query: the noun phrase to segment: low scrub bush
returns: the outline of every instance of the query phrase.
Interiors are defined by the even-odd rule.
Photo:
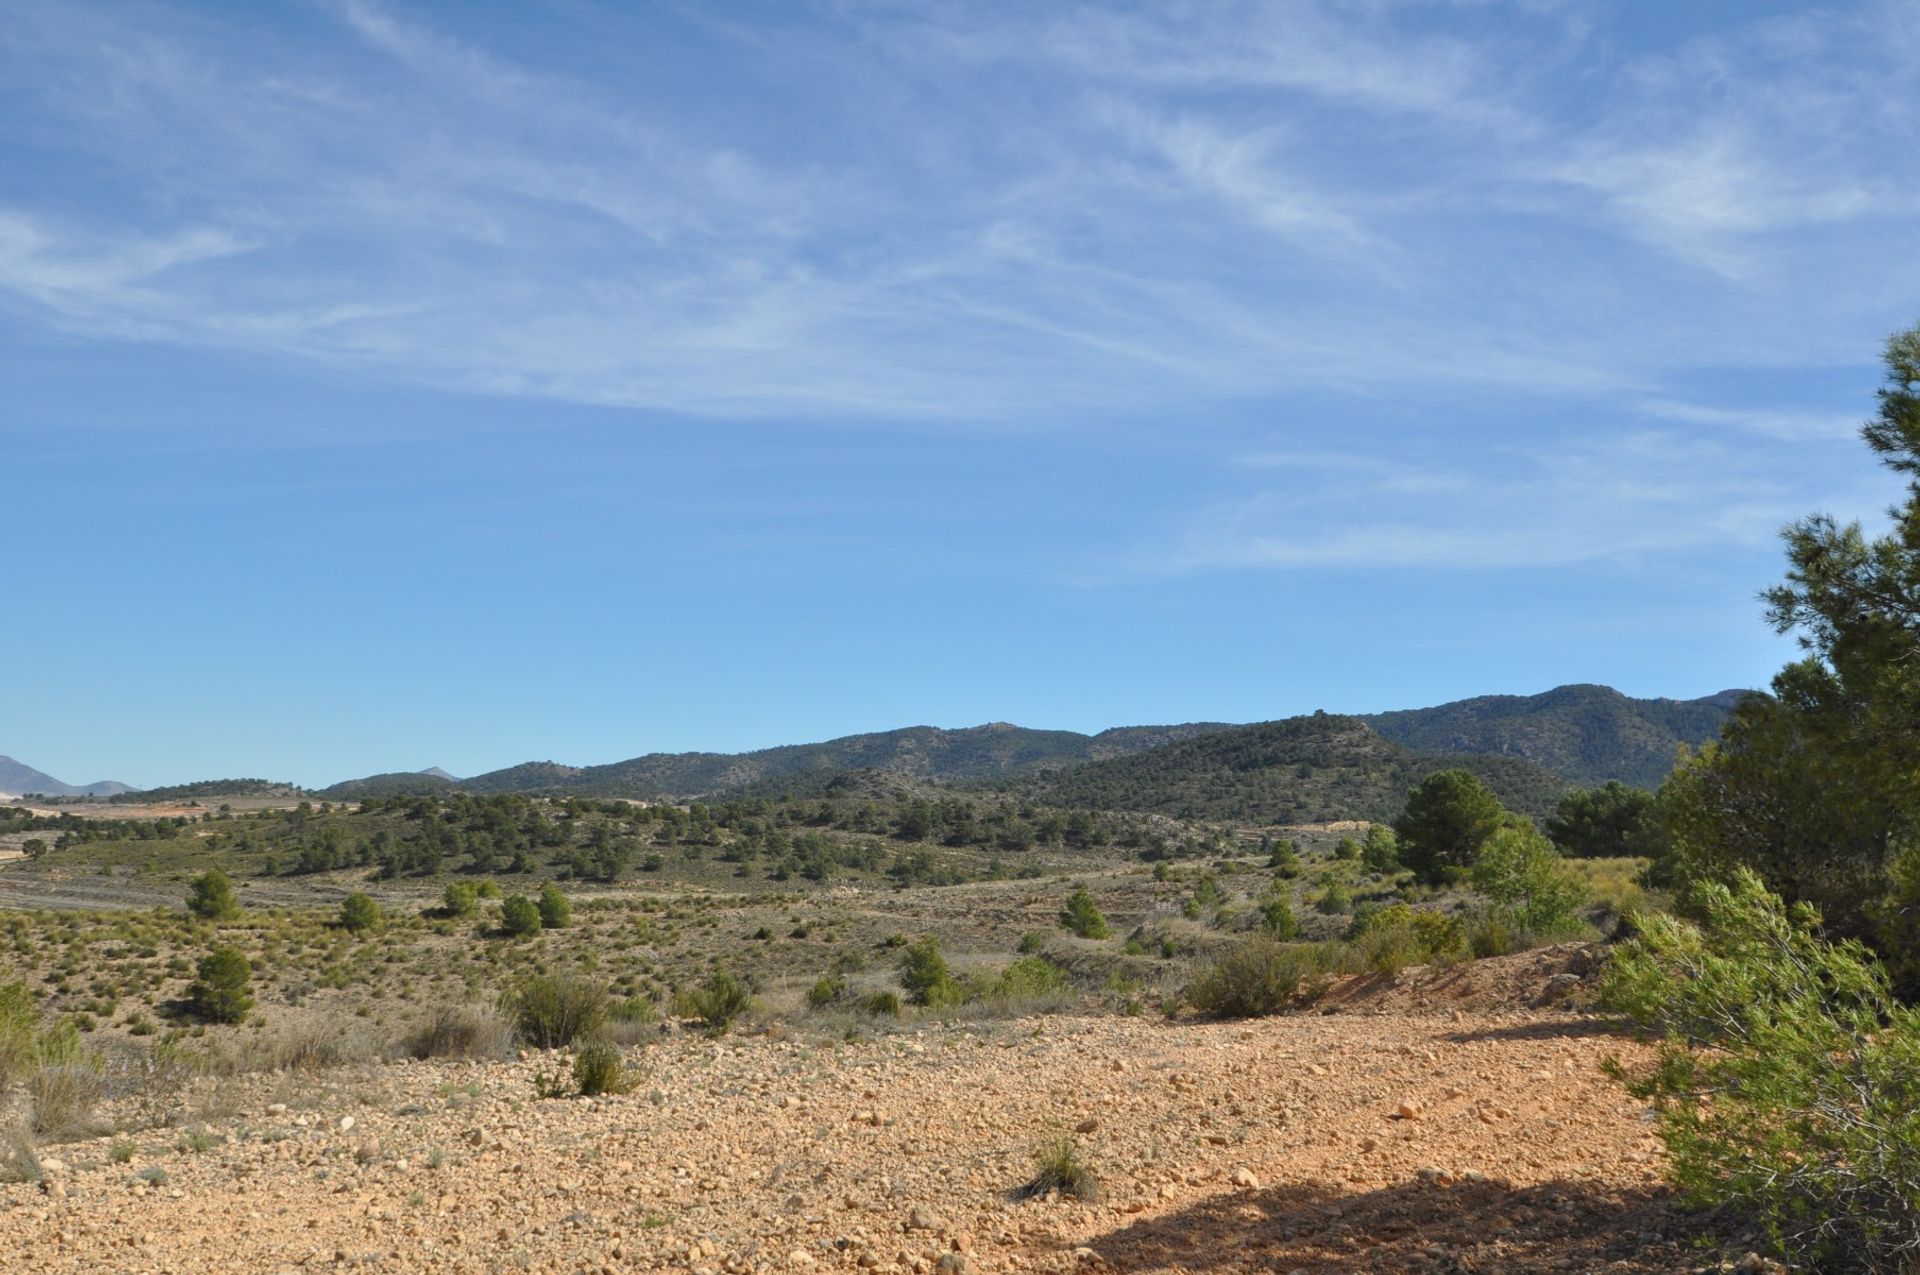
[[[188,988],[186,999],[189,1010],[196,1017],[211,1023],[237,1023],[243,1020],[254,1004],[250,985],[251,965],[236,948],[220,947],[210,952],[198,962],[195,979]]]
[[[724,1033],[736,1020],[752,1009],[753,1001],[750,989],[734,975],[719,971],[697,987],[682,992],[677,999],[677,1009],[682,1017],[694,1020],[706,1031],[716,1034]]]
[[[1860,944],[1823,942],[1818,913],[1804,904],[1790,908],[1743,868],[1728,882],[1696,885],[1688,909],[1700,922],[1659,914],[1639,917],[1639,936],[1618,948],[1602,979],[1602,1001],[1662,1037],[1656,1065],[1630,1077],[1616,1061],[1611,1069],[1655,1107],[1674,1182],[1699,1206],[1731,1208],[1758,1223],[1786,1256],[1820,1270],[1911,1273],[1920,1252],[1920,1011],[1895,1001],[1885,969]]]
[[[1111,929],[1106,919],[1085,887],[1079,887],[1069,896],[1059,916],[1060,924],[1078,937],[1091,939],[1104,939],[1111,936]]]
[[[573,1066],[573,1077],[580,1094],[589,1097],[630,1092],[641,1079],[638,1072],[626,1068],[620,1048],[607,1040],[596,1040],[585,1044],[576,1055]]]
[[[1071,1136],[1063,1135],[1042,1145],[1035,1154],[1035,1171],[1033,1177],[1015,1192],[1019,1198],[1038,1198],[1053,1193],[1091,1203],[1101,1199],[1101,1189],[1097,1174],[1081,1156],[1078,1146]]]
[[[549,883],[542,888],[536,905],[542,927],[546,929],[561,929],[570,925],[572,917],[571,903],[555,885]]]
[[[872,1016],[898,1018],[903,1013],[903,1004],[900,996],[891,990],[877,992],[867,998],[864,1004],[865,1012]]]
[[[44,1138],[59,1141],[88,1137],[100,1131],[93,1112],[106,1095],[107,1081],[99,1066],[91,1059],[41,1067],[28,1078],[25,1088],[31,1104],[33,1131]]]
[[[825,976],[816,981],[806,994],[806,1006],[812,1010],[822,1010],[830,1008],[839,1003],[846,995],[847,987],[845,979],[835,976]]]
[[[533,900],[523,895],[512,895],[503,900],[501,911],[501,930],[510,937],[524,937],[542,932],[543,924],[539,907]]]
[[[1243,940],[1196,976],[1186,989],[1186,998],[1203,1015],[1228,1018],[1258,1017],[1277,1013],[1309,999],[1322,983],[1327,969],[1317,949],[1309,945],[1286,944],[1262,935]]]
[[[495,1059],[507,1056],[514,1046],[514,1025],[497,1007],[481,1004],[464,1004],[440,1007],[402,1041],[404,1052],[417,1059],[440,1058]]]
[[[512,998],[510,1012],[517,1031],[526,1043],[536,1048],[563,1048],[598,1029],[605,1022],[608,998],[604,987],[579,978],[558,976],[538,976],[524,982]]]
[[[382,912],[377,902],[364,892],[355,892],[347,897],[342,903],[339,916],[339,923],[342,928],[352,933],[364,933],[376,929],[382,921]]]
[[[901,983],[912,1003],[933,1008],[943,1008],[958,1004],[965,996],[954,978],[935,937],[926,936],[906,946],[901,959],[900,972]]]

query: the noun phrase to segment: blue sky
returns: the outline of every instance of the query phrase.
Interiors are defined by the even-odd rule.
[[[1897,493],[1851,434],[1870,409],[1882,339],[1920,316],[1920,7],[1914,5],[1407,3],[1110,6],[292,3],[276,6],[0,2],[0,528],[16,569],[0,643],[0,749],[73,782],[259,775],[309,782],[437,764],[465,774],[536,757],[591,764],[656,750],[749,748],[921,722],[1071,727],[1385,709],[1587,680],[1676,697],[1762,683],[1792,650],[1765,630],[1754,595],[1779,575],[1778,527],[1815,508],[1869,518]]]

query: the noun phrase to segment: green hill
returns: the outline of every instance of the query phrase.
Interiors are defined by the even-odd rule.
[[[1094,735],[993,724],[954,730],[921,726],[736,754],[707,753],[651,754],[616,763],[581,768],[537,761],[461,780],[460,789],[478,793],[556,794],[672,800],[747,793],[818,792],[839,772],[878,771],[931,782],[962,784],[988,782],[1013,775],[1124,755],[1221,728],[1213,723],[1115,728]],[[362,785],[379,782],[378,794],[442,792],[445,788],[427,777],[401,775],[347,781],[322,792],[329,799],[349,799],[363,794]]]
[[[1319,714],[1217,731],[1136,754],[1013,781],[1007,787],[1019,795],[1058,806],[1151,812],[1187,819],[1232,820],[1259,823],[1304,823],[1343,819],[1390,820],[1400,812],[1409,789],[1431,772],[1456,766],[1476,772],[1511,809],[1538,816],[1547,814],[1572,783],[1522,758],[1485,755],[1420,755],[1378,734],[1359,718]]]
[[[1723,719],[1746,692],[1734,690],[1695,700],[1634,699],[1602,685],[1569,685],[1534,696],[1484,696],[1428,708],[1367,715],[1360,718],[1385,738],[1421,753],[1490,753],[1527,760],[1589,788],[1611,779],[1655,789],[1669,773],[1680,746],[1695,747],[1717,737]]]

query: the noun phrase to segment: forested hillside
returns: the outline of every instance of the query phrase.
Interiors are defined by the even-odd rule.
[[[1222,728],[1214,723],[1114,728],[1092,736],[1069,731],[1036,730],[1000,723],[955,730],[921,726],[738,754],[703,753],[651,754],[607,765],[576,767],[550,762],[532,762],[476,776],[460,783],[463,790],[482,793],[517,792],[668,800],[775,790],[789,778],[800,788],[818,788],[826,776],[845,771],[876,770],[949,783],[976,783],[1037,770],[1123,755]],[[444,790],[445,784],[425,775],[382,775],[335,785],[321,794],[332,799]]]
[[[1220,819],[1264,823],[1315,822],[1338,819],[1391,820],[1400,812],[1409,789],[1432,772],[1457,766],[1477,773],[1510,809],[1543,816],[1574,784],[1516,756],[1418,754],[1379,735],[1358,718],[1318,714],[1219,731],[1133,755],[1012,782],[1011,790],[1035,800],[1063,806],[1155,812],[1186,819]]]
[[[1636,699],[1600,685],[1566,685],[1536,696],[1486,695],[1429,708],[1364,715],[1360,719],[1391,741],[1423,753],[1487,753],[1523,758],[1586,787],[1614,779],[1646,788],[1657,788],[1672,769],[1680,746],[1695,747],[1716,737],[1729,711],[1748,692],[1733,690],[1694,700]]]

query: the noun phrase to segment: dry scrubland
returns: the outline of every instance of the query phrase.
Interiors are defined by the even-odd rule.
[[[1355,981],[1334,997],[1340,1012],[1222,1024],[1072,1014],[962,1024],[916,1023],[846,1039],[801,1021],[742,1038],[667,1030],[624,1051],[639,1083],[625,1095],[539,1100],[535,1089],[563,1058],[375,1064],[188,1081],[161,1111],[112,1111],[140,1129],[54,1148],[42,1182],[0,1187],[0,1246],[22,1271],[385,1270],[458,1271],[1042,1270],[1665,1271],[1695,1268],[1690,1221],[1669,1211],[1656,1181],[1660,1147],[1636,1105],[1597,1069],[1622,1043],[1565,1010],[1524,1008],[1578,952],[1555,949],[1450,969]],[[1099,1200],[1016,1196],[1033,1175],[1035,1150],[1064,1136],[1099,1181]]]
[[[1304,939],[1335,940],[1351,914],[1320,906],[1332,886],[1362,908],[1399,901],[1456,913],[1469,901],[1335,856],[1343,825],[1294,830],[1300,864],[1281,873],[1250,852],[1261,830],[1242,830],[1242,856],[1148,866],[1113,854],[1051,857],[1042,876],[900,890],[872,880],[735,881],[691,861],[643,882],[569,887],[571,923],[518,939],[500,934],[497,902],[466,918],[434,915],[445,878],[369,882],[365,870],[237,880],[242,915],[219,923],[189,918],[179,906],[193,869],[51,856],[1,867],[0,984],[23,979],[39,1004],[74,1021],[94,1066],[79,1094],[9,1095],[0,1245],[18,1271],[295,1271],[342,1268],[439,1271],[854,1270],[1692,1270],[1709,1260],[1658,1185],[1661,1150],[1641,1108],[1599,1070],[1602,1057],[1637,1047],[1574,1008],[1591,958],[1583,945],[1411,968],[1396,950],[1374,950],[1293,1015],[1239,1023],[1198,1021],[1179,996],[1200,967],[1254,932],[1275,897],[1289,901]],[[500,1001],[540,974],[607,994],[623,1092],[580,1097],[570,1052],[515,1049]],[[181,1010],[197,957],[220,944],[249,957],[257,1006],[239,1026],[200,1025]],[[873,1012],[872,997],[902,994],[902,955],[924,936],[938,941],[966,1003]],[[722,1037],[685,1023],[683,994],[719,968],[743,976],[755,999]],[[1083,884],[1106,916],[1110,937],[1077,937],[1061,924],[1064,899]],[[379,926],[357,934],[338,924],[340,899],[364,887],[383,905]],[[1604,899],[1632,893],[1629,863],[1582,865]],[[1066,1189],[1024,1193],[1044,1152]],[[1038,984],[1003,977],[1024,958],[1049,975]],[[421,1029],[452,1012],[456,1030],[431,1043]]]

